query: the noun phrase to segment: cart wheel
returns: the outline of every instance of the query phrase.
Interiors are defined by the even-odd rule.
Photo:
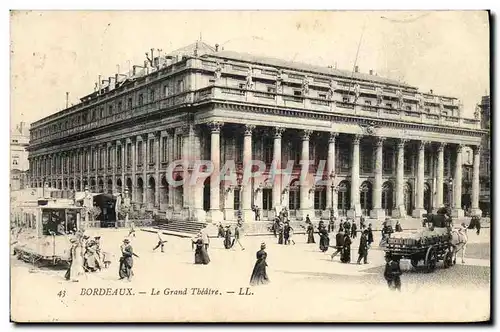
[[[415,268],[419,267],[418,266],[418,264],[420,260],[418,259],[411,259],[411,265]]]
[[[437,253],[436,249],[432,246],[430,246],[427,251],[425,261],[425,265],[427,269],[427,272],[431,272],[434,271],[435,268],[437,263]]]
[[[444,258],[444,266],[445,268],[449,268],[449,267],[453,266],[453,254],[451,250],[448,250]]]

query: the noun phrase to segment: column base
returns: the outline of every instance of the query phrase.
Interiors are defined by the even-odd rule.
[[[223,214],[224,214],[224,218],[226,221],[229,220],[234,220],[236,219],[234,209],[224,209]]]
[[[398,208],[393,210],[392,213],[392,217],[395,218],[406,218],[407,216],[406,211],[403,205],[402,205]]]
[[[254,211],[250,210],[243,210],[242,213],[242,218],[243,222],[251,222],[255,221],[255,215]]]
[[[427,214],[427,211],[425,209],[421,208],[416,208],[412,213],[412,217],[417,218],[422,218],[424,214]]]
[[[224,215],[222,211],[218,210],[211,210],[209,211],[210,217],[210,221],[213,223],[218,223],[223,221],[224,219]]]
[[[200,222],[206,222],[206,216],[207,212],[202,209],[196,208],[193,213],[194,220]]]
[[[353,209],[352,209],[347,212],[347,217],[355,219],[356,218],[361,217],[362,213],[361,211],[361,207],[359,203],[358,203],[356,204],[355,204]]]
[[[462,218],[464,217],[464,213],[463,209],[459,208],[455,208],[453,209],[452,210],[452,217],[455,218]]]
[[[385,217],[385,210],[381,208],[375,208],[377,209],[372,209],[370,212],[370,218],[374,218],[380,220],[384,219]]]
[[[481,210],[478,208],[472,208],[471,211],[471,216],[477,216],[481,217],[482,215],[482,210]]]

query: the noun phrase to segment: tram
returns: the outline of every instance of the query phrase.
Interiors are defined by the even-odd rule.
[[[64,200],[59,201],[55,200],[39,199],[35,205],[33,202],[23,202],[11,207],[11,245],[13,245],[13,254],[20,259],[33,264],[40,263],[48,263],[54,265],[63,264],[68,262],[70,258],[70,234],[75,233],[80,229],[82,207],[78,207]]]

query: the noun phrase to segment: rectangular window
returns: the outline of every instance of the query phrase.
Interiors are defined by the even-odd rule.
[[[425,108],[425,112],[428,113],[430,113],[430,108]]]
[[[320,99],[326,99],[327,97],[327,95],[325,94],[320,93],[319,96]]]
[[[234,191],[234,202],[233,207],[235,211],[239,211],[240,207],[240,190],[239,188],[235,188]]]
[[[182,80],[178,80],[177,83],[177,93],[185,92],[184,91],[184,81]]]
[[[99,149],[99,169],[102,169],[104,165],[103,162],[104,164],[104,158],[105,150],[103,149]]]
[[[273,159],[273,155],[274,143],[272,139],[268,137],[267,136],[264,140],[264,162],[267,164],[271,164]]]
[[[138,105],[141,106],[142,106],[144,102],[144,98],[142,92],[140,95],[139,93],[138,100]]]
[[[393,172],[393,168],[394,152],[391,150],[387,150],[389,151],[383,151],[385,152],[383,155],[383,172],[388,174],[392,174]]]
[[[245,83],[239,83],[238,87],[240,88],[238,89],[245,89],[246,85]]]
[[[370,147],[366,146],[361,149],[362,150],[361,157],[361,169],[362,173],[371,173],[373,169],[373,161],[374,163],[373,156],[373,149]]]
[[[162,137],[162,162],[167,162],[168,160],[168,137],[166,136],[164,137]]]
[[[111,168],[112,162],[112,147],[108,147],[107,154],[107,167],[110,168]]]
[[[120,101],[118,102],[117,111],[121,112],[119,111],[122,111],[123,105],[122,106],[122,101]]]
[[[91,150],[91,154],[90,156],[91,162],[90,160],[91,168],[93,171],[95,168],[95,154],[93,150]]]
[[[182,150],[183,140],[183,136],[179,135],[177,135],[176,138],[176,159],[178,159],[178,160],[182,158]]]
[[[431,170],[431,158],[428,156],[429,157],[425,158],[424,165],[424,171],[425,175],[429,175]]]
[[[98,114],[100,114],[99,118],[101,119],[104,118],[104,107],[101,107],[100,109],[100,113]]]
[[[243,155],[243,138],[241,137],[236,137],[235,140],[235,164],[242,163]]]
[[[113,105],[109,105],[108,108],[108,116],[112,116],[113,114]]]
[[[350,101],[349,98],[349,97],[344,96],[343,98],[343,102],[346,103],[348,103]]]
[[[150,100],[148,101],[152,102],[155,101],[155,91],[156,90],[152,89],[150,91]]]
[[[127,159],[127,166],[132,166],[132,145],[133,144],[129,143],[127,145],[127,151],[126,155]]]
[[[348,148],[341,148],[339,150],[340,164],[339,162],[340,169],[342,172],[346,172],[350,170],[350,152]]]
[[[391,108],[393,108],[393,104],[391,103],[386,103],[386,107]]]
[[[294,90],[294,96],[302,96],[302,91],[300,90]]]
[[[267,92],[272,93],[276,93],[276,88],[273,86],[268,86],[267,88]]]
[[[411,111],[411,106],[407,105],[409,106],[406,106],[406,109],[410,111]]]
[[[412,172],[412,156],[406,151],[405,150],[404,157],[404,173],[409,174]]]
[[[163,90],[164,97],[170,96],[169,95],[169,89],[167,85],[164,85]]]
[[[116,155],[117,158],[116,163],[118,168],[121,168],[122,166],[122,147],[121,145],[116,147],[117,148]]]
[[[365,105],[372,105],[372,102],[369,100],[365,100]]]
[[[155,156],[154,143],[154,139],[150,139],[148,143],[149,157],[149,164],[154,164],[155,162]]]
[[[131,97],[129,97],[128,100],[128,108],[129,110],[133,108],[133,102]]]
[[[137,156],[137,161],[136,159],[137,165],[142,165],[143,157],[143,143],[142,141],[138,141],[137,144],[137,152],[136,150]]]

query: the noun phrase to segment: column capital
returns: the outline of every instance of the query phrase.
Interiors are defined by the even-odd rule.
[[[140,137],[142,141],[147,141],[148,137],[148,133],[144,133],[137,136]]]
[[[473,145],[472,147],[474,155],[480,155],[482,149],[481,145]]]
[[[405,138],[401,138],[396,141],[397,146],[399,149],[403,149],[405,146],[405,145],[408,141],[409,140]]]
[[[461,153],[464,147],[464,144],[457,144],[457,153]]]
[[[329,132],[329,143],[335,143],[335,141],[339,134],[336,132]]]
[[[161,131],[155,131],[153,134],[155,139],[159,139],[161,136]]]
[[[281,138],[283,133],[284,133],[285,129],[286,128],[280,127],[274,127],[273,130],[274,138]]]
[[[215,121],[210,121],[212,122],[208,122],[207,125],[211,132],[214,133],[219,133],[221,129],[224,124],[223,122]]]
[[[250,136],[252,135],[252,131],[257,127],[255,125],[247,124],[244,127],[244,135],[246,136]]]
[[[384,137],[376,137],[376,141],[375,142],[377,143],[375,143],[377,147],[382,147],[384,142],[387,139]]]
[[[425,146],[431,143],[430,142],[430,141],[421,140],[420,142],[419,140],[419,150],[421,150],[425,149]]]
[[[438,148],[437,151],[439,152],[443,152],[446,145],[447,144],[443,142],[439,142],[438,144]]]
[[[362,139],[363,135],[358,134],[354,134],[356,135],[353,135],[353,144],[358,145],[360,144],[360,140]]]
[[[303,130],[302,133],[302,140],[305,141],[309,140],[311,135],[314,132],[311,130]]]

